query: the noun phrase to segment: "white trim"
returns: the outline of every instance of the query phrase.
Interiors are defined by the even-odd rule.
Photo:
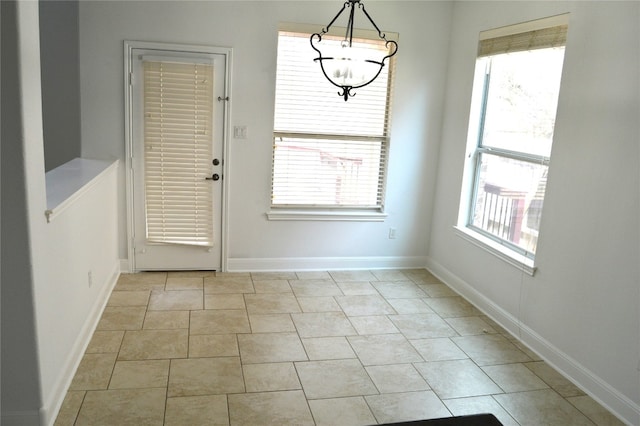
[[[351,211],[329,210],[325,211],[319,210],[279,210],[275,209],[266,212],[268,220],[277,221],[275,220],[294,221],[360,221],[383,222],[388,215],[382,212],[364,211]]]
[[[82,158],[76,158],[46,173],[45,177],[46,181],[47,209],[45,213],[48,223],[52,222],[58,215],[72,205],[94,186],[118,167],[119,159],[111,163],[106,161],[86,159]]]
[[[411,257],[393,257],[310,257],[288,258],[232,258],[228,259],[228,270],[235,272],[283,271],[354,270],[399,269],[405,269],[424,268],[426,261],[426,257],[419,256]]]
[[[454,233],[478,247],[495,256],[512,266],[532,276],[534,275],[537,269],[533,260],[515,252],[507,247],[492,240],[466,227],[458,226],[454,226]]]
[[[640,416],[640,406],[612,387],[608,383],[567,354],[562,351],[532,329],[524,324],[517,318],[496,304],[469,284],[432,258],[427,257],[426,265],[428,270],[480,310],[503,327],[516,338],[569,380],[591,396],[595,400],[612,413],[629,424],[635,424]]]
[[[76,371],[90,342],[108,301],[111,293],[116,284],[120,274],[120,266],[118,262],[115,262],[112,268],[112,272],[107,282],[103,285],[101,290],[89,312],[69,354],[67,359],[62,368],[62,373],[53,388],[50,400],[44,403],[40,410],[40,415],[42,420],[42,424],[52,425],[55,421]]]
[[[123,273],[131,273],[132,271],[130,267],[130,264],[129,259],[120,259],[119,262],[120,268],[120,272]]]

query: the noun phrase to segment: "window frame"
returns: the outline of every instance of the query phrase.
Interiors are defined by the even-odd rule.
[[[535,254],[505,239],[495,235],[473,224],[480,179],[482,155],[491,155],[527,163],[549,167],[551,157],[485,145],[483,141],[490,73],[490,61],[481,66],[482,55],[476,54],[471,98],[467,142],[458,217],[454,230],[455,234],[497,257],[527,274],[532,276],[536,273]],[[480,41],[539,30],[568,24],[569,14],[564,14],[480,32]]]
[[[266,214],[269,220],[306,220],[329,221],[384,221],[387,216],[385,209],[386,188],[388,173],[389,150],[391,141],[390,128],[392,105],[393,84],[395,71],[395,56],[385,65],[388,69],[388,81],[386,89],[386,101],[384,117],[384,135],[337,134],[329,132],[325,133],[299,132],[273,129],[274,145],[274,155],[275,151],[276,138],[283,137],[294,137],[310,139],[329,139],[333,141],[348,140],[369,141],[382,143],[380,160],[382,164],[379,170],[381,178],[379,182],[380,189],[379,203],[374,206],[342,206],[334,204],[325,205],[283,204],[274,204],[270,201],[269,209]],[[314,33],[318,32],[322,25],[313,25],[293,23],[280,23],[277,32],[278,40],[281,32],[287,32],[305,34],[307,40]],[[354,29],[354,40],[360,38],[375,40],[379,39],[378,33],[372,30]],[[343,37],[345,29],[333,26],[327,35]],[[273,196],[273,175],[275,168],[274,156],[272,157],[271,167],[272,181],[270,187],[270,195]],[[398,33],[386,32],[387,37],[394,40],[398,40]],[[365,91],[366,87],[359,90]]]

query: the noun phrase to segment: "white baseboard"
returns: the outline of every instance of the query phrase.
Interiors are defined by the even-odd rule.
[[[426,257],[417,256],[415,257],[308,257],[304,258],[300,257],[286,258],[228,258],[225,271],[232,272],[254,272],[277,271],[314,271],[347,270],[401,269],[420,268],[424,268],[426,263]]]
[[[503,309],[459,277],[431,258],[427,258],[426,264],[429,271],[441,280],[508,331],[515,337],[568,379],[588,394],[599,403],[621,419],[630,425],[638,424],[640,417],[640,406],[622,394],[570,356],[559,349],[511,314]]]
[[[43,425],[53,425],[64,400],[67,391],[100,319],[107,302],[120,274],[119,262],[116,262],[112,268],[112,272],[108,280],[104,284],[92,307],[80,332],[76,339],[71,351],[63,368],[63,371],[52,392],[50,400],[45,402],[40,410],[40,416]]]
[[[129,259],[120,259],[120,272],[125,273],[130,273],[132,272],[130,264]]]

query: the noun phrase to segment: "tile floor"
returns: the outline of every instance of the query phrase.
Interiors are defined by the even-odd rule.
[[[156,272],[124,275],[120,277],[68,391],[55,425],[366,425],[485,412],[494,413],[504,425],[613,425],[622,423],[506,333],[501,328],[425,270],[274,273]]]

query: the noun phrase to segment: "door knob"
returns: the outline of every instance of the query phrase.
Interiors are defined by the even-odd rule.
[[[216,166],[220,164],[220,160],[216,158],[217,159],[213,159],[212,163],[215,167]]]
[[[220,178],[219,174],[215,173],[210,177],[207,177],[204,179],[209,180],[218,181]]]

